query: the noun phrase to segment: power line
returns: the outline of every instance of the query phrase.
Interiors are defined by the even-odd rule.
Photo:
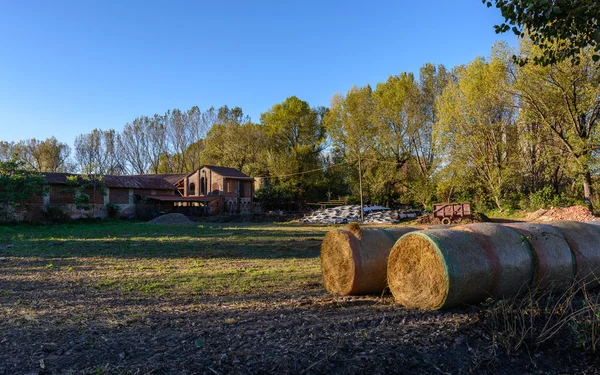
[[[348,162],[343,162],[335,164],[307,171],[299,172],[295,173],[276,176],[256,176],[253,178],[279,178],[306,174],[324,170],[326,169],[333,168],[337,167],[341,165],[348,164]]]

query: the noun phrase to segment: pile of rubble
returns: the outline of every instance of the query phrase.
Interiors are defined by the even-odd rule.
[[[169,214],[165,214],[158,217],[148,222],[148,224],[169,225],[189,225],[196,224],[184,215],[180,213],[171,213]]]
[[[527,215],[527,220],[547,222],[563,220],[579,221],[581,222],[597,220],[599,219],[594,216],[590,209],[584,206],[572,206],[570,207],[545,209],[541,209]]]
[[[317,210],[299,220],[301,223],[320,224],[343,224],[360,221],[360,206],[356,205],[346,205],[332,208]],[[385,224],[397,223],[404,219],[411,218],[415,218],[423,213],[419,210],[393,210],[380,206],[364,206],[364,223]]]

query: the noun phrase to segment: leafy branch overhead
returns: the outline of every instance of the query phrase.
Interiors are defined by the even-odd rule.
[[[594,61],[600,60],[600,32],[599,28],[600,10],[600,3],[596,0],[481,0],[489,7],[494,6],[500,10],[505,20],[502,24],[494,26],[497,34],[512,31],[518,38],[528,36],[534,44],[545,52],[532,58],[534,63],[546,66],[569,59],[574,64],[580,64],[580,52],[587,47],[592,48],[595,52],[593,56]],[[514,57],[521,66],[525,64],[529,59],[522,57]]]

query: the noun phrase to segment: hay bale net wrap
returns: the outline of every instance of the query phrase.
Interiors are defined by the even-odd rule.
[[[488,260],[482,254],[481,249],[469,232],[441,229],[433,229],[419,232],[409,233],[396,242],[391,251],[388,264],[388,283],[395,300],[406,307],[431,310],[449,307],[462,303],[472,303],[485,299],[491,284]]]
[[[382,293],[386,286],[387,274],[387,261],[390,250],[398,238],[407,233],[417,230],[417,228],[407,227],[400,228],[363,228],[359,232],[346,229],[338,229],[328,232],[323,241],[321,248],[321,267],[325,289],[333,294],[344,295],[352,295]]]
[[[559,221],[548,224],[560,231],[564,236],[570,247],[575,263],[575,279],[583,282],[592,288],[599,286],[600,270],[600,227],[593,225],[580,222],[568,221]]]
[[[405,234],[393,247],[390,254],[388,266],[388,281],[390,289],[397,302],[408,307],[423,309],[438,309],[452,307],[460,304],[481,302],[489,297],[513,296],[519,293],[523,287],[531,283],[533,275],[533,259],[528,243],[521,240],[521,235],[514,229],[494,224],[473,224],[449,229],[435,229]]]
[[[536,223],[527,223],[512,223],[504,225],[514,228],[519,231],[526,241],[528,241],[533,251],[534,263],[534,275],[533,284],[537,287],[554,287],[558,289],[566,289],[572,284],[575,272],[575,262],[570,247],[562,233],[558,229],[546,224]]]
[[[525,288],[532,284],[534,276],[534,257],[531,245],[520,232],[513,228],[499,224],[487,223],[479,223],[454,227],[453,230],[467,231],[473,234],[474,239],[480,246],[489,262],[493,280],[491,289],[489,290],[490,296],[498,299],[515,296]]]

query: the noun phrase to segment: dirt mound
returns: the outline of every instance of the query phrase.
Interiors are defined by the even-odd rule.
[[[588,207],[582,206],[572,206],[570,207],[545,209],[541,209],[527,215],[527,220],[532,221],[539,221],[546,222],[566,220],[571,221],[578,221],[582,222],[595,220],[599,218],[594,216]]]
[[[485,215],[478,212],[474,212],[471,217],[460,218],[456,218],[452,220],[451,224],[467,224],[483,222],[488,222],[489,218]],[[416,221],[417,224],[434,225],[442,225],[442,222],[440,218],[436,217],[432,214],[428,214],[419,217]]]
[[[169,225],[189,225],[196,224],[184,215],[179,213],[172,213],[168,214],[162,215],[148,222],[148,224]]]

